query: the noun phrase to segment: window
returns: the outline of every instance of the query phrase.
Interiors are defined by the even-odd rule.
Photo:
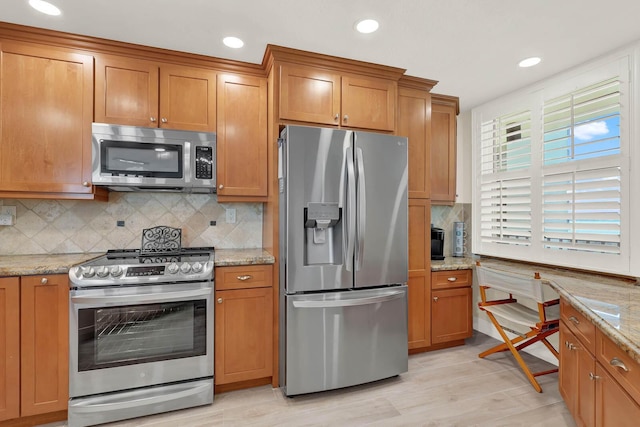
[[[473,249],[475,253],[582,268],[621,273],[629,270],[629,225],[625,215],[629,205],[629,159],[628,138],[629,106],[628,57],[623,57],[569,76],[552,79],[536,87],[477,108],[473,112],[473,159],[475,174],[473,228],[474,232]]]

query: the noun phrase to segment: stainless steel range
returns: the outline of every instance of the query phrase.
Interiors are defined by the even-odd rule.
[[[70,269],[70,369],[68,417],[68,427],[86,426],[212,403],[214,384],[213,274],[214,268],[214,248],[181,248],[168,251],[122,250],[110,251],[104,256]]]

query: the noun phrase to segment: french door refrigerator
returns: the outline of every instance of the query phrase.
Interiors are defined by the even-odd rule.
[[[280,368],[280,383],[287,396],[345,387],[395,376],[408,370],[407,304],[408,248],[407,165],[408,161],[407,138],[357,131],[298,126],[286,126],[279,141],[280,241]]]

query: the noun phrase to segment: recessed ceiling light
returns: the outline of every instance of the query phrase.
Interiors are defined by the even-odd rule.
[[[57,16],[61,14],[60,9],[54,5],[46,1],[42,0],[29,0],[29,5],[33,8],[40,12],[48,15]]]
[[[236,37],[228,36],[230,37],[224,37],[223,42],[227,47],[234,48],[239,48],[243,47],[244,43],[242,40]]]
[[[365,20],[358,21],[355,26],[356,30],[362,33],[366,34],[374,32],[379,28],[379,24],[376,20],[370,19],[363,19]]]
[[[519,67],[523,67],[523,68],[535,66],[541,62],[541,58],[537,57],[532,57],[524,59],[518,63]]]

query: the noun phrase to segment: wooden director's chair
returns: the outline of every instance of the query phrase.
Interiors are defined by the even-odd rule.
[[[476,268],[481,300],[478,304],[480,309],[486,312],[489,318],[501,336],[504,342],[479,354],[480,359],[497,352],[510,351],[534,388],[538,392],[542,392],[542,388],[534,377],[557,372],[558,368],[549,370],[532,373],[518,352],[536,342],[542,342],[556,358],[560,357],[558,351],[548,342],[547,337],[559,331],[559,299],[545,299],[543,291],[543,285],[538,272],[534,277],[482,266],[477,261]],[[521,333],[498,322],[498,318],[504,323],[508,322],[530,328],[529,332]],[[490,288],[493,291],[500,291],[499,294],[509,294],[508,298],[487,300],[487,292]],[[535,301],[537,305],[537,311],[517,301],[516,296],[521,298]],[[516,338],[509,339],[505,331],[516,333]]]

